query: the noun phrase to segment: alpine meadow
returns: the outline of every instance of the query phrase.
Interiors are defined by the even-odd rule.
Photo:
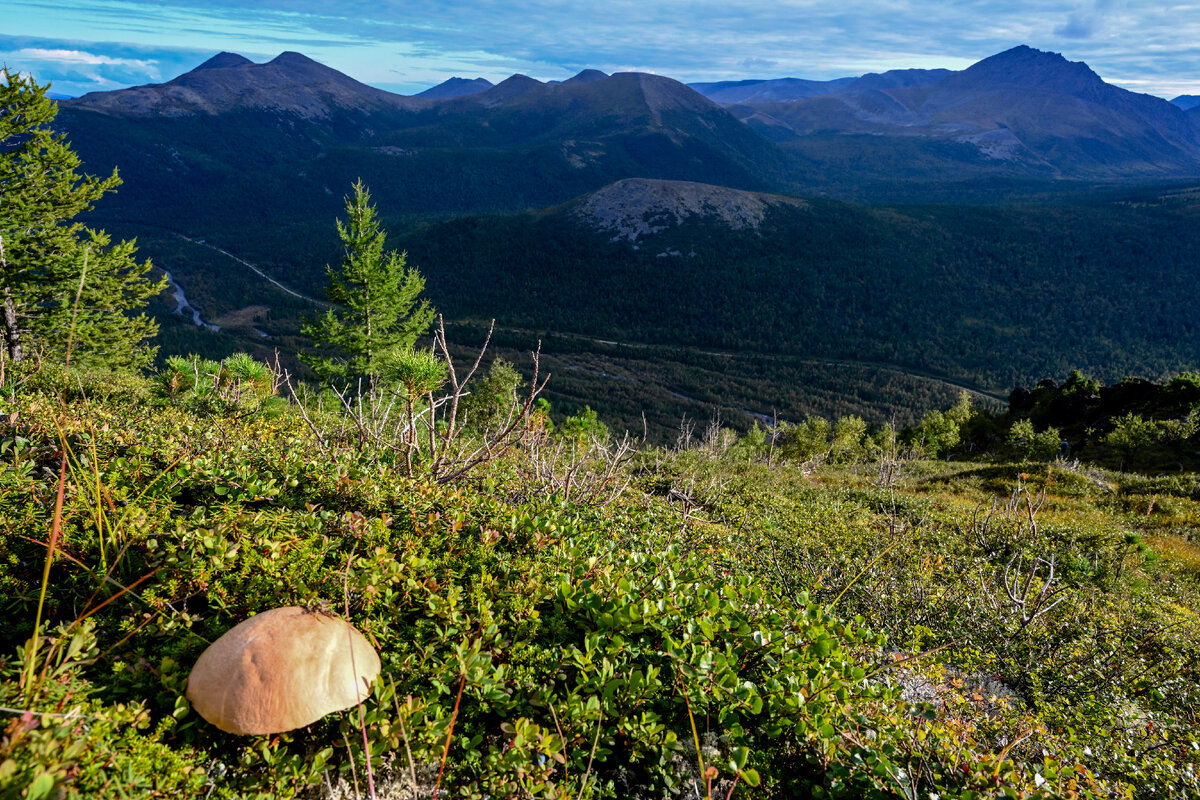
[[[884,46],[854,76],[723,79],[690,56],[674,63],[692,82],[615,66],[639,63],[637,25],[661,5],[580,14],[577,53],[544,38],[556,10],[537,4],[536,20],[470,1],[445,9],[311,10],[306,2],[206,6],[74,0],[55,12],[18,0],[14,29],[55,13],[63,32],[0,36],[0,300],[0,799],[299,798],[309,800],[820,798],[824,800],[1172,800],[1200,795],[1200,100],[1119,89],[1083,62],[1024,45],[945,62],[872,72]],[[198,35],[267,45],[284,39],[371,57],[379,75],[425,75],[424,56],[484,74],[398,95],[290,50],[263,61],[190,43]],[[717,64],[723,25],[745,33],[774,14],[737,3],[720,18],[706,4],[651,37],[665,60],[680,37]],[[1096,3],[1053,34],[1115,59],[1100,17],[1130,11]],[[574,70],[560,81],[494,72],[516,63]],[[737,64],[752,74],[797,63],[764,51]],[[189,57],[197,65],[163,82],[137,82]],[[75,19],[126,39],[73,38]],[[401,27],[426,40],[381,47]],[[589,52],[616,71],[577,68]]]

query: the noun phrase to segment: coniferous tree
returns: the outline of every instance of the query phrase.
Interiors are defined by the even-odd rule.
[[[326,294],[337,306],[320,318],[303,326],[302,331],[331,355],[309,354],[301,357],[326,381],[366,378],[373,387],[395,356],[408,348],[427,330],[434,317],[434,311],[427,300],[417,300],[426,283],[416,269],[407,266],[405,253],[384,250],[387,235],[380,225],[369,191],[360,180],[354,184],[352,195],[346,198],[347,222],[337,221],[337,230],[345,251],[340,268],[327,267],[330,283]]]
[[[0,291],[5,357],[17,363],[32,353],[44,357],[117,367],[145,367],[153,358],[155,349],[143,343],[157,333],[158,324],[144,315],[129,315],[165,288],[165,281],[150,281],[147,276],[152,264],[136,262],[134,242],[113,244],[106,233],[90,229],[74,218],[91,209],[95,201],[121,184],[116,172],[103,179],[76,173],[81,162],[63,136],[50,127],[58,107],[33,78],[3,69],[0,87],[0,247]]]

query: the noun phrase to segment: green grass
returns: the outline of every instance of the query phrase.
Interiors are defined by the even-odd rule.
[[[381,796],[410,787],[445,797],[658,797],[684,793],[778,797],[1173,797],[1195,792],[1200,586],[1190,532],[1194,500],[1159,497],[1152,509],[1136,495],[1061,466],[904,461],[893,485],[880,485],[878,464],[845,464],[812,470],[782,460],[769,467],[755,448],[726,435],[688,451],[646,450],[625,465],[630,488],[608,504],[564,502],[537,473],[532,450],[519,448],[451,486],[406,476],[403,461],[328,440],[323,456],[308,426],[288,407],[221,409],[191,400],[171,402],[139,378],[77,380],[67,399],[54,381],[30,381],[0,406],[0,671],[0,705],[8,710],[0,752],[0,796],[23,797],[178,796],[317,797],[324,782],[366,785],[368,760]],[[348,617],[380,650],[384,675],[363,707],[275,737],[233,737],[197,718],[183,697],[188,669],[208,642],[254,612],[289,604],[326,605]],[[54,512],[62,454],[68,461],[60,523]],[[32,642],[41,590],[46,591],[39,638]],[[30,664],[44,678],[33,687],[20,679]]]

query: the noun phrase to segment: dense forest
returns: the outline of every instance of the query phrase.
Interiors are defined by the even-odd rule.
[[[573,203],[541,212],[418,223],[387,215],[391,245],[404,250],[427,278],[429,298],[471,340],[494,317],[503,336],[521,352],[541,338],[574,381],[622,427],[638,427],[642,412],[662,420],[656,435],[663,438],[681,407],[669,394],[714,397],[691,411],[707,416],[719,411],[743,428],[752,421],[741,410],[790,417],[839,411],[820,399],[820,364],[837,370],[846,394],[874,397],[854,413],[911,421],[914,410],[951,399],[960,385],[1002,400],[1013,387],[1078,368],[1104,381],[1131,375],[1157,380],[1198,363],[1200,338],[1189,300],[1200,248],[1196,195],[1184,189],[1109,190],[1049,203],[1043,197],[1009,205],[863,206],[809,198],[802,208],[775,205],[757,229],[736,230],[696,216],[635,242],[619,241],[576,216]],[[247,260],[311,301],[322,300],[326,266],[337,257],[332,225],[227,227],[202,237],[115,221],[109,229],[139,238],[140,247],[187,286],[188,298],[224,331],[214,335],[172,317],[169,296],[156,308],[165,334],[179,348],[217,357],[241,348],[266,356],[278,348],[287,359],[300,345],[299,320],[320,311],[320,305],[282,291],[214,247]],[[622,360],[651,387],[643,404],[620,398],[625,389],[587,365],[619,346]],[[714,362],[705,380],[662,380],[672,362],[697,367]],[[753,390],[714,395],[703,386],[752,383]]]

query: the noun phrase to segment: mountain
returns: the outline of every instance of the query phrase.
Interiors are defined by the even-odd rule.
[[[1186,111],[1194,108],[1200,106],[1200,95],[1181,95],[1171,100],[1170,102]]]
[[[712,96],[740,98],[722,106],[682,83],[660,76],[587,70],[558,84],[516,74],[498,84],[454,78],[418,96],[406,97],[375,89],[296,53],[284,53],[264,65],[224,52],[172,81],[62,101],[59,121],[94,172],[120,166],[127,188],[100,208],[124,219],[194,220],[197,230],[250,224],[238,208],[246,197],[281,230],[335,213],[348,184],[362,176],[394,214],[407,216],[510,211],[548,206],[628,177],[700,182],[744,190],[827,194],[855,198],[909,196],[957,183],[956,195],[977,193],[998,180],[1172,178],[1200,173],[1200,124],[1176,105],[1107,85],[1084,64],[1020,46],[982,61],[967,70],[898,70],[830,81],[765,80],[698,85]]]
[[[1194,192],[1159,202],[1130,190],[1131,181],[1198,175],[1195,110],[1110,87],[1085,65],[1027,48],[1015,48],[962,71],[900,70],[857,77],[818,97],[723,106],[669,77],[589,71],[557,84],[518,75],[474,93],[448,97],[402,97],[373,89],[302,56],[286,53],[263,65],[225,53],[170,82],[64,101],[58,121],[92,174],[119,167],[126,185],[100,202],[88,221],[120,237],[137,236],[143,255],[170,272],[202,319],[223,327],[214,333],[159,310],[176,352],[299,347],[298,322],[327,283],[325,266],[340,258],[333,223],[353,181],[367,182],[392,239],[427,276],[429,297],[452,320],[500,318],[510,347],[525,347],[538,330],[566,339],[685,351],[718,392],[754,373],[757,388],[798,393],[795,363],[939,378],[993,388],[1075,367],[1148,372],[1195,367],[1200,345],[1191,302],[1195,280]],[[1121,202],[1092,193],[1083,204],[1063,200],[1063,178],[1123,181]],[[854,205],[827,198],[904,192],[921,205],[886,207]],[[984,207],[978,199],[994,185],[1032,205],[1010,208]],[[638,384],[612,382],[600,375],[635,404]],[[934,190],[959,202],[933,205]],[[697,397],[685,382],[668,391]],[[289,289],[266,283],[247,263]]]
[[[600,70],[590,69],[585,69],[563,82],[565,84],[570,84],[591,83],[602,80],[610,76]]]
[[[547,207],[628,177],[700,181],[751,190],[780,190],[793,170],[791,157],[726,111],[676,80],[635,72],[611,76],[591,69],[556,85],[517,75],[477,93],[444,98],[399,96],[373,89],[304,57],[286,53],[263,65],[226,53],[167,83],[92,95],[61,104],[58,123],[93,174],[120,169],[125,185],[96,208],[96,223],[144,237],[150,227],[195,239],[222,242],[226,249],[248,254],[277,276],[321,279],[325,257],[315,258],[350,186],[360,177],[371,187],[377,205],[393,219],[434,219],[457,214],[485,214]]]
[[[859,158],[863,171],[895,169],[896,155],[917,150],[931,173],[951,167],[982,172],[1069,177],[1175,176],[1200,174],[1200,130],[1178,106],[1152,96],[1130,92],[1106,83],[1083,62],[1069,62],[1059,54],[1019,46],[981,61],[963,71],[905,70],[866,76],[818,97],[784,102],[743,102],[730,110],[765,136],[813,157],[836,148],[836,137],[886,137],[865,143]],[[887,163],[872,165],[877,157]]]
[[[493,87],[493,83],[483,78],[467,79],[457,77],[452,77],[444,82],[419,93],[414,96],[432,99],[442,99],[458,97],[479,93]]]
[[[817,81],[792,78],[731,81],[708,83],[691,83],[687,85],[717,103],[773,102],[798,100],[828,94],[838,90],[857,80],[856,78],[844,78],[827,81]]]
[[[191,71],[163,84],[152,84],[113,91],[90,93],[62,103],[64,107],[126,117],[175,117],[222,114],[241,110],[264,111],[307,119],[326,119],[341,109],[360,112],[389,111],[412,106],[414,102],[401,96],[370,87],[298,53],[284,52],[266,64],[257,64],[237,54],[220,53]]]

